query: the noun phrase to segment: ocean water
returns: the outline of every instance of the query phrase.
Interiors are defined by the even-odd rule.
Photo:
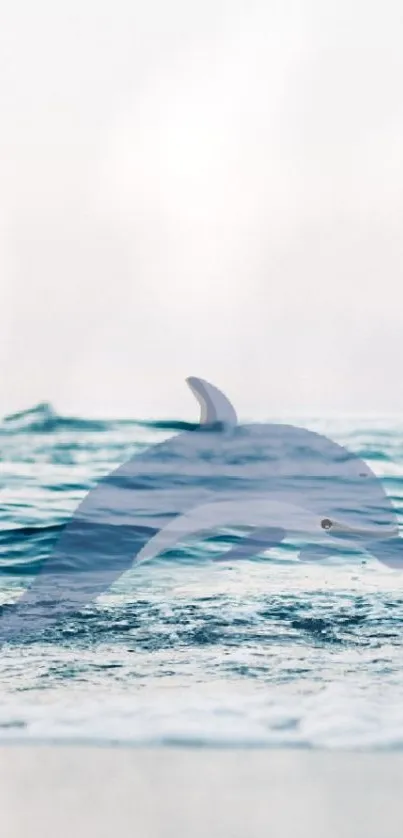
[[[233,553],[240,534],[228,527],[209,536],[180,544],[142,564],[134,564],[94,601],[38,632],[30,630],[1,643],[0,672],[0,740],[114,742],[141,744],[237,745],[333,748],[400,748],[403,744],[403,570],[390,568],[370,554],[341,549],[325,561],[300,561],[301,544],[287,542],[251,556]],[[192,428],[181,422],[95,421],[58,417],[48,405],[41,405],[0,425],[1,472],[0,489],[0,622],[47,561],[78,504],[100,479],[134,455],[143,456],[153,445]],[[383,417],[360,419],[292,419],[295,424],[323,433],[362,458],[380,479],[401,521],[403,506],[403,421]],[[191,481],[175,487],[176,493],[197,491],[204,470],[195,468]],[[146,496],[152,498],[160,489],[158,472],[149,476]],[[231,459],[230,445],[222,461]]]

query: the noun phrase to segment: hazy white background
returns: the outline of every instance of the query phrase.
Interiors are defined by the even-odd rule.
[[[1,370],[0,413],[29,406],[42,399],[51,399],[60,411],[96,415],[195,415],[194,403],[182,380],[189,374],[206,376],[228,391],[242,414],[261,416],[283,411],[402,412],[403,284],[402,266],[403,176],[403,9],[400,0],[241,0],[70,0],[69,4],[48,0],[13,0],[0,10],[0,360]]]

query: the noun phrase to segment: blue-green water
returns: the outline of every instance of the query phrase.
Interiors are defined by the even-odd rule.
[[[225,550],[231,547],[231,531],[206,540],[182,545],[151,562],[130,568],[104,595],[78,613],[69,616],[41,634],[30,633],[2,645],[0,663],[0,739],[112,740],[126,742],[282,745],[329,747],[353,746],[395,748],[403,745],[403,570],[391,570],[368,555],[341,553],[328,561],[308,564],[300,561],[296,547],[289,543],[256,556],[225,560]],[[1,471],[0,536],[1,598],[3,605],[17,598],[50,555],[64,525],[89,489],[121,462],[187,427],[182,423],[95,422],[60,418],[43,407],[0,427]],[[403,499],[403,422],[388,418],[360,419],[292,421],[325,434],[360,455],[380,478],[401,522]]]

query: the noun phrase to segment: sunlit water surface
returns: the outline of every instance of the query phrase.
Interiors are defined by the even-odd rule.
[[[394,748],[403,746],[403,571],[392,571],[369,557],[343,556],[325,563],[303,564],[293,549],[275,549],[256,557],[226,562],[220,544],[183,545],[167,556],[128,571],[96,602],[39,637],[29,635],[2,645],[0,664],[0,738],[5,739],[133,742],[137,743],[240,744],[334,748],[348,746]],[[2,603],[15,600],[49,554],[61,528],[90,488],[111,469],[179,429],[129,422],[93,422],[59,419],[44,406],[18,421],[1,426],[0,582]],[[381,478],[401,519],[403,504],[403,424],[394,419],[305,420],[299,424],[326,434],[359,454]]]

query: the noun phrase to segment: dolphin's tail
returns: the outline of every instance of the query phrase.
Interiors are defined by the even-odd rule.
[[[73,614],[107,590],[114,581],[131,566],[144,547],[159,535],[136,512],[136,495],[134,491],[132,503],[134,508],[133,520],[125,524],[125,514],[128,506],[127,493],[135,482],[136,458],[128,461],[105,477],[98,485],[91,489],[65,527],[57,544],[43,563],[30,588],[23,593],[17,603],[0,611],[0,642],[18,636],[31,628],[42,631],[63,616]],[[231,403],[219,389],[200,378],[190,377],[187,382],[199,402],[201,409],[200,426],[220,426],[220,430],[237,424],[237,416]]]

